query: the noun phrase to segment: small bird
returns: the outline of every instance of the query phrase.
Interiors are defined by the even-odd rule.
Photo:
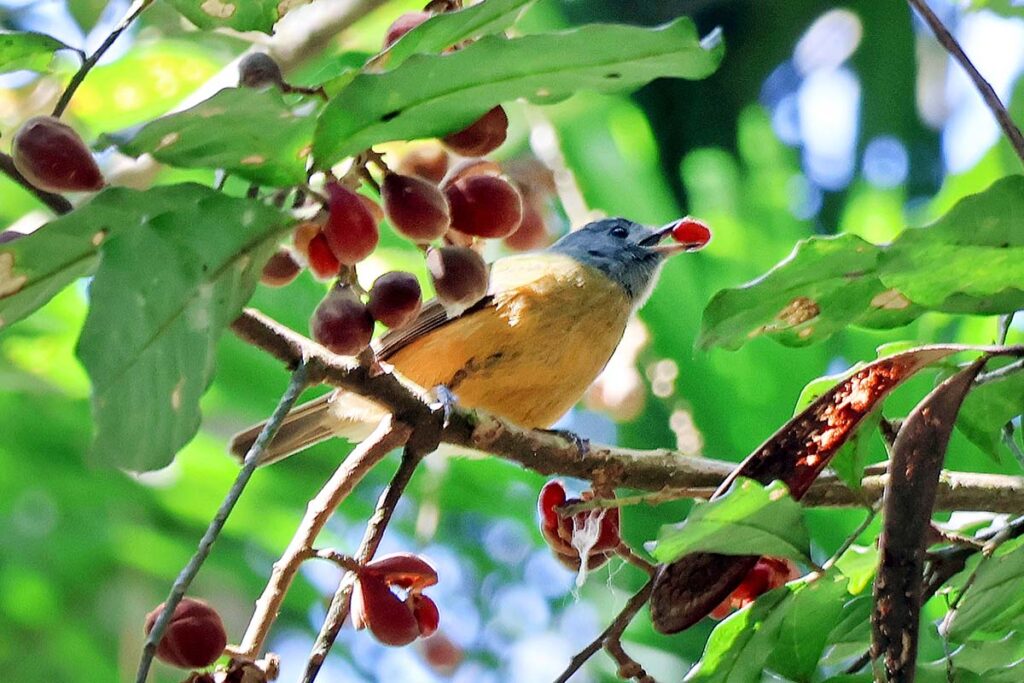
[[[501,258],[491,265],[489,292],[482,300],[456,317],[449,317],[437,299],[427,302],[416,320],[406,327],[384,334],[374,347],[378,358],[391,364],[400,375],[423,387],[445,386],[465,407],[482,409],[527,428],[549,428],[579,400],[607,363],[623,337],[629,317],[646,301],[668,256],[705,246],[711,234],[702,224],[690,221],[697,229],[679,230],[680,220],[655,230],[620,217],[595,221],[567,235],[543,251]],[[296,408],[286,418],[260,464],[269,464],[328,438],[341,437],[355,441],[367,437],[386,412],[370,400],[340,389]],[[243,458],[262,428],[262,423],[234,436],[231,453]],[[676,241],[664,241],[675,230]]]

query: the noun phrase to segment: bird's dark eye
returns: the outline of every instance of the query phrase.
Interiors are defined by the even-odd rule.
[[[623,226],[614,226],[610,231],[611,236],[622,239],[626,238],[628,235],[628,229]]]

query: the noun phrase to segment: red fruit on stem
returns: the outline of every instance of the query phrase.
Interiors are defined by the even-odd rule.
[[[376,574],[360,574],[354,588],[351,605],[353,623],[356,629],[367,628],[381,642],[387,645],[398,646],[407,645],[420,636],[420,627],[412,608],[390,589],[383,578]]]
[[[317,307],[310,321],[311,336],[317,342],[339,355],[356,355],[368,346],[372,338],[373,330],[373,320],[366,307],[350,287],[333,287]]]
[[[450,316],[458,315],[476,303],[486,295],[489,281],[488,267],[478,253],[469,248],[452,246],[427,250],[426,263],[436,295]]]
[[[490,153],[499,147],[506,140],[508,125],[507,112],[499,105],[491,109],[476,121],[466,128],[443,137],[442,142],[448,147],[460,155],[471,157],[478,157]]]
[[[385,178],[380,188],[385,216],[399,233],[418,243],[428,243],[444,235],[450,225],[451,217],[447,199],[435,184],[421,178],[393,173],[389,173]]]
[[[411,273],[394,271],[378,277],[371,287],[367,306],[373,318],[392,329],[404,327],[413,321],[421,309],[421,288],[416,278]]]
[[[325,187],[328,197],[328,218],[322,230],[329,246],[340,263],[346,265],[353,265],[366,258],[376,247],[379,240],[379,231],[377,222],[359,194],[336,182],[331,181]]]
[[[438,577],[436,570],[429,562],[417,555],[404,552],[400,552],[383,556],[368,563],[361,569],[361,574],[374,574],[382,577],[390,585],[395,585],[407,590],[418,591],[437,583]]]
[[[440,617],[436,603],[430,597],[416,593],[414,593],[409,596],[408,600],[411,604],[412,611],[417,623],[421,637],[427,637],[435,633],[438,629]]]
[[[389,47],[407,33],[424,22],[433,15],[428,12],[420,11],[418,12],[408,12],[401,15],[391,24],[386,33],[383,43],[384,50]]]
[[[99,168],[86,145],[74,129],[56,118],[49,116],[37,116],[26,121],[16,133],[12,143],[12,154],[14,165],[24,178],[37,188],[53,192],[76,191],[96,191],[104,188],[104,180]]]
[[[324,280],[332,278],[338,275],[341,265],[327,241],[323,233],[318,231],[308,242],[306,246],[309,265],[315,276],[320,279]]]
[[[578,568],[580,563],[580,549],[586,549],[589,568],[593,568],[596,559],[598,567],[612,554],[621,542],[619,512],[617,508],[598,509],[581,512],[569,517],[561,516],[556,508],[593,499],[593,493],[588,491],[580,498],[568,498],[563,484],[556,479],[544,484],[538,499],[538,507],[541,518],[541,531],[557,557],[570,567]]]
[[[460,161],[451,168],[444,177],[440,184],[443,189],[463,178],[479,175],[485,175],[498,176],[502,175],[502,167],[497,163],[489,159],[477,158],[468,158]]]
[[[519,191],[510,183],[502,177],[486,175],[478,175],[462,178],[448,186],[445,191],[451,210],[451,227],[459,232],[485,238],[499,238],[508,236],[520,226],[523,218],[523,202]]]
[[[213,608],[203,601],[187,597],[182,599],[175,608],[167,627],[157,646],[156,657],[168,664],[181,668],[201,668],[211,665],[221,656],[227,644],[227,638],[223,623],[218,613]],[[145,634],[149,634],[165,604],[161,604],[147,615],[145,623]]]
[[[302,268],[288,249],[279,249],[267,262],[264,266],[261,275],[261,282],[269,286],[280,287],[287,285],[297,277]]]
[[[399,160],[395,170],[404,175],[416,176],[435,183],[440,183],[448,170],[449,159],[447,154],[441,146],[436,144],[416,146],[406,152]]]
[[[677,222],[672,231],[672,237],[677,242],[687,245],[688,249],[693,250],[703,248],[711,239],[712,235],[708,226],[703,222],[697,219],[690,217],[685,217]]]

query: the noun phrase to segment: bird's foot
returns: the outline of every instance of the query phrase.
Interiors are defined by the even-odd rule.
[[[562,438],[572,443],[580,459],[586,458],[590,452],[590,440],[581,436],[575,432],[570,430],[556,429],[543,429],[542,431]]]

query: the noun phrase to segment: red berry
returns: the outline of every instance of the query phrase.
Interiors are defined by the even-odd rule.
[[[319,304],[310,320],[311,335],[314,340],[334,353],[341,355],[356,355],[368,346],[372,338],[373,330],[373,320],[366,307],[349,287],[334,287]]]
[[[382,577],[375,574],[360,575],[356,582],[352,597],[351,608],[353,623],[356,629],[368,628],[379,641],[387,645],[398,646],[407,645],[420,636],[420,627],[411,607],[394,593],[390,589]]]
[[[451,209],[451,227],[460,232],[478,237],[491,238],[505,237],[514,232],[521,224],[523,217],[523,203],[521,195],[515,187],[502,177],[486,175],[477,175],[460,179],[447,187],[445,192],[448,198]]]
[[[703,248],[711,239],[711,232],[708,226],[700,220],[689,217],[686,217],[678,221],[671,231],[673,239],[682,244],[687,245],[688,249],[693,250]]]
[[[309,265],[315,276],[321,279],[329,279],[338,275],[341,265],[327,241],[325,236],[322,232],[318,232],[307,242],[307,254]]]
[[[519,227],[504,239],[505,245],[511,249],[519,251],[528,251],[541,248],[547,244],[549,236],[542,211],[534,202],[524,202],[523,216]]]
[[[37,116],[26,121],[15,135],[12,145],[12,154],[15,167],[32,185],[40,189],[53,192],[72,191],[96,191],[103,188],[104,180],[99,168],[84,142],[70,126],[51,116]]]
[[[429,636],[436,632],[440,622],[439,611],[435,603],[430,597],[416,593],[412,593],[407,600],[411,603],[412,610],[418,626],[420,636],[425,637]]]
[[[390,328],[401,328],[412,322],[421,310],[421,288],[415,276],[407,272],[394,271],[385,274],[376,279],[371,287],[367,306],[373,318]]]
[[[325,186],[328,196],[328,218],[323,228],[323,233],[331,249],[341,264],[353,265],[366,258],[376,247],[379,240],[379,231],[377,223],[359,194],[336,182],[330,182]]]
[[[385,49],[389,47],[407,33],[433,16],[428,12],[418,11],[420,12],[408,12],[401,15],[392,23],[388,29],[384,39],[383,46]]]
[[[448,169],[448,155],[440,145],[434,144],[416,146],[404,153],[397,163],[396,171],[402,174],[416,176],[435,183],[440,183]]]
[[[261,275],[261,282],[267,285],[275,287],[285,286],[295,279],[301,271],[301,267],[289,250],[280,248],[267,262],[264,266]]]
[[[157,646],[156,656],[162,661],[180,668],[201,668],[211,665],[221,656],[227,644],[227,638],[223,623],[218,613],[206,603],[200,600],[186,597],[182,599],[175,608],[170,621]],[[149,634],[165,604],[161,604],[147,615],[144,633]]]
[[[456,165],[452,166],[441,182],[441,187],[445,188],[463,178],[478,175],[485,175],[498,176],[502,175],[502,167],[497,163],[489,159],[477,158],[469,158],[459,161]]]
[[[437,296],[451,317],[459,314],[479,301],[487,294],[489,276],[487,266],[480,255],[470,248],[454,247],[430,248],[426,258],[427,267]]]
[[[482,156],[491,152],[499,147],[506,140],[508,125],[508,118],[503,108],[499,105],[494,107],[465,129],[450,134],[442,138],[443,143],[455,152],[464,156],[475,157]]]
[[[381,186],[381,194],[385,215],[398,232],[418,243],[427,243],[440,237],[447,231],[451,221],[450,211],[446,197],[435,184],[417,177],[391,173],[386,176]]]

